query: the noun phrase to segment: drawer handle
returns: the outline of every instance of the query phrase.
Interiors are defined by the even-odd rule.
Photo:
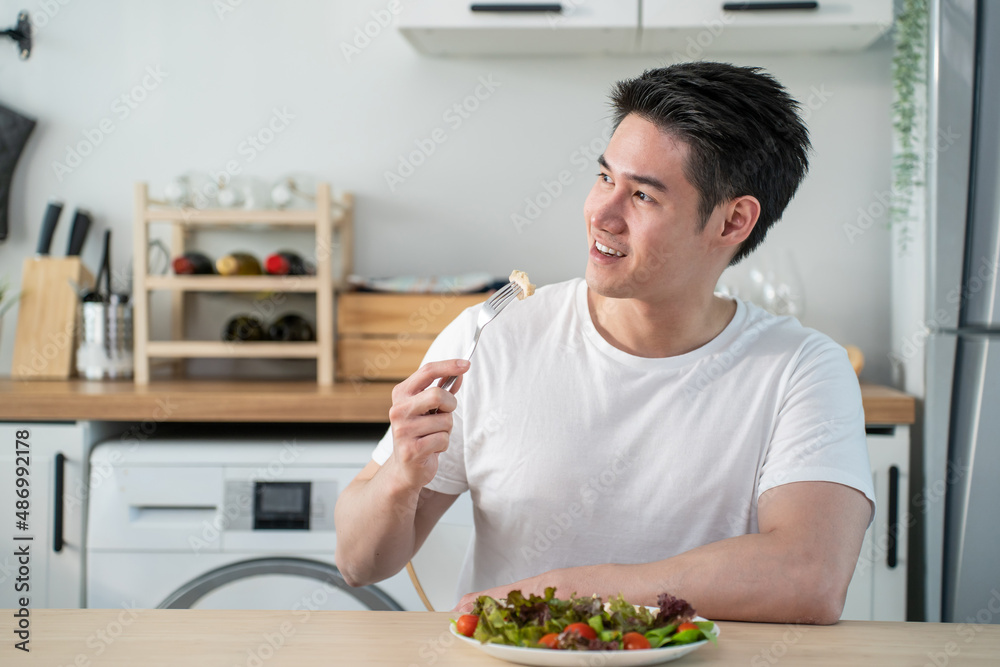
[[[899,502],[898,503],[899,487],[899,469],[896,465],[889,468],[889,496],[887,546],[887,558],[886,563],[888,568],[893,569],[897,566],[897,545]]]
[[[61,552],[64,546],[63,533],[63,528],[64,518],[63,514],[64,480],[65,456],[60,452],[55,455],[54,464],[55,464],[54,475],[54,492],[53,541],[53,551],[57,553]]]
[[[528,3],[474,3],[469,6],[472,12],[518,13],[562,13],[562,3],[537,4]]]
[[[820,7],[818,1],[771,2],[758,2],[748,1],[746,2],[728,2],[723,4],[723,11],[760,11],[783,10],[816,10]]]

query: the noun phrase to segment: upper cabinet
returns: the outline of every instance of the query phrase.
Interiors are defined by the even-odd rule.
[[[866,48],[891,27],[893,20],[892,0],[820,0],[816,2],[732,2],[697,0],[643,0],[640,52],[678,54],[685,59],[697,59],[706,54],[721,53],[840,51],[856,51]]]
[[[439,56],[523,55],[528,56],[602,54],[609,55],[662,54],[685,60],[698,59],[719,53],[839,51],[862,50],[891,27],[893,19],[892,0],[845,0],[742,2],[725,2],[721,0],[567,0],[563,2],[543,2],[536,0],[501,3],[482,3],[465,0],[412,0],[402,5],[397,24],[403,35],[422,53]]]
[[[639,20],[639,0],[569,0],[559,3],[530,0],[501,3],[482,3],[465,0],[411,0],[404,3],[399,14],[399,29],[418,51],[431,55],[547,55],[580,54],[624,54],[636,52]]]

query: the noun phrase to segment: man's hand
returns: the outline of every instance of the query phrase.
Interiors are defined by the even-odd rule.
[[[393,441],[393,453],[387,461],[383,472],[392,476],[400,487],[408,489],[421,489],[433,479],[437,471],[439,454],[447,450],[453,423],[452,413],[458,404],[454,394],[460,386],[462,377],[471,365],[463,359],[427,363],[394,388],[392,394],[393,404],[389,412]],[[455,375],[459,378],[449,392],[433,385],[435,381]]]

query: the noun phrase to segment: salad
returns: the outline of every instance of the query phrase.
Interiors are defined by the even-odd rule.
[[[716,625],[710,621],[697,621],[694,609],[685,601],[666,593],[659,594],[658,609],[634,605],[626,602],[621,594],[605,604],[600,597],[556,599],[554,587],[548,587],[543,596],[532,594],[525,598],[519,590],[510,591],[504,601],[483,595],[478,598],[471,614],[463,615],[452,621],[456,632],[481,642],[532,648],[572,650],[622,650],[647,649],[695,643],[706,639],[716,643]]]

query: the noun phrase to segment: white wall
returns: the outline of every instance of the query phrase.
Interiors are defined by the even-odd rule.
[[[483,270],[502,276],[518,266],[542,284],[582,274],[586,253],[581,208],[597,168],[577,151],[589,145],[600,151],[608,114],[606,95],[613,81],[669,61],[665,58],[432,59],[419,55],[390,27],[348,61],[341,48],[385,1],[245,2],[219,17],[214,2],[28,0],[0,3],[0,23],[13,23],[18,9],[27,8],[36,18],[36,48],[29,61],[19,62],[10,43],[0,47],[0,102],[39,120],[12,183],[11,236],[0,248],[0,272],[19,284],[22,259],[32,253],[47,199],[67,202],[53,248],[61,254],[74,205],[93,210],[96,223],[84,252],[85,262],[97,268],[100,230],[114,229],[114,263],[123,267],[131,254],[132,183],[146,179],[156,193],[172,177],[187,170],[218,171],[235,159],[243,172],[271,179],[290,172],[310,172],[357,195],[356,271],[365,275],[446,274]],[[725,59],[767,67],[807,106],[815,149],[810,174],[766,244],[772,257],[792,252],[803,275],[808,305],[803,321],[842,342],[858,344],[868,356],[867,380],[889,382],[889,241],[877,196],[889,189],[890,50],[884,41],[867,52],[843,55],[771,55]],[[448,137],[414,173],[391,192],[384,176],[437,127]],[[53,166],[107,117],[115,127],[81,165],[60,179]],[[564,169],[574,180],[531,225],[518,227],[511,220]],[[250,161],[239,145],[266,126],[276,107],[294,116],[287,128]],[[447,110],[474,92],[482,78],[500,85],[458,128]],[[161,71],[164,77],[125,118],[117,99],[142,83],[148,68]],[[9,374],[16,316],[6,316],[0,341],[0,374]],[[852,241],[844,231],[867,208],[876,221]]]

